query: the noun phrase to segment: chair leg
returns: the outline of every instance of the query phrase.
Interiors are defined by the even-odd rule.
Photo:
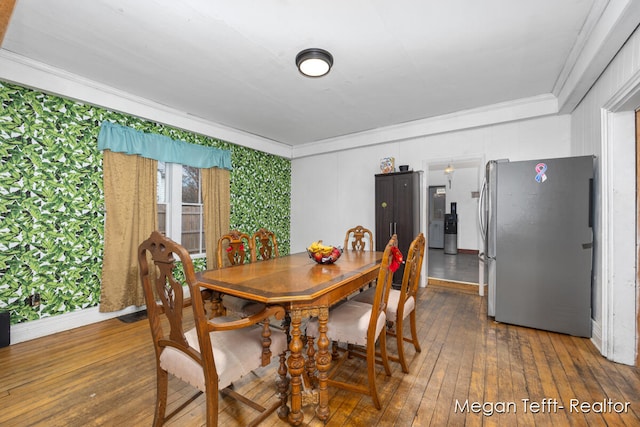
[[[405,356],[404,350],[403,319],[399,318],[396,322],[396,336],[398,356],[399,361],[401,365],[402,371],[404,373],[409,373],[408,367]]]
[[[291,325],[291,319],[289,311],[287,311],[286,310],[284,319],[281,324],[281,325],[285,332],[287,339],[287,343],[288,345],[291,341],[290,329]]]
[[[287,404],[288,400],[289,380],[287,375],[286,356],[286,351],[283,351],[279,357],[278,379],[277,382],[278,396],[280,400],[280,405],[277,412],[279,419],[286,421],[288,417],[290,410]]]
[[[156,405],[153,425],[157,427],[163,425],[165,420],[165,415],[167,403],[168,381],[168,373],[162,369],[158,365],[157,370],[157,386]]]
[[[218,390],[216,386],[212,392],[205,393],[206,405],[206,427],[214,426],[218,426]]]
[[[414,309],[410,314],[410,322],[412,338],[413,342],[416,352],[421,352],[421,348],[419,344],[417,333],[416,311]]]
[[[332,343],[332,360],[338,360],[340,357],[338,352],[338,348],[339,348],[338,342],[334,341]]]
[[[367,354],[366,358],[367,368],[368,381],[369,393],[371,396],[374,405],[377,410],[381,409],[381,406],[377,392],[375,377],[376,374],[375,369],[376,362],[375,357],[375,343],[371,343],[373,344],[367,346]],[[383,345],[383,339],[380,342],[381,348]],[[384,329],[380,336],[385,334]],[[383,358],[383,364],[384,362],[384,356]],[[385,369],[387,369],[388,363]]]
[[[376,347],[374,342],[373,345],[367,345],[366,350],[367,355],[366,357],[368,378],[369,394],[370,394],[376,409],[381,409],[381,404],[378,396],[375,378],[376,374]],[[383,329],[379,337],[380,353],[385,372],[387,376],[391,376],[391,372],[388,360],[386,348],[386,331]]]
[[[262,341],[262,346],[263,346],[261,363],[263,367],[270,364],[271,360],[272,353],[270,349],[271,343],[271,331],[268,319],[263,322]]]
[[[382,363],[384,367],[386,375],[389,376],[391,375],[391,372],[388,360],[386,336],[386,332],[383,328],[382,334],[381,332],[379,339],[380,345],[380,352]],[[375,351],[374,354],[375,357]]]

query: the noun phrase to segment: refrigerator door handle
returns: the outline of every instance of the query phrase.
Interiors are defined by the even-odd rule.
[[[482,184],[478,206],[478,214],[477,216],[479,224],[479,228],[481,232],[481,237],[484,244],[486,238],[486,234],[485,219],[483,214],[486,194],[487,182],[485,177]]]
[[[391,238],[393,233],[392,232],[392,224],[390,221],[389,226],[389,238]]]

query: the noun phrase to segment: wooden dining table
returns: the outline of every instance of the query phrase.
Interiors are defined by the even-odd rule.
[[[316,342],[319,351],[315,355],[317,374],[317,401],[316,416],[325,422],[329,416],[329,396],[327,382],[327,374],[331,364],[330,343],[327,337],[327,325],[330,307],[377,278],[383,252],[345,250],[340,258],[334,264],[318,264],[304,252],[257,262],[244,264],[213,270],[208,270],[197,273],[197,278],[201,286],[223,294],[232,295],[270,305],[279,305],[285,308],[291,320],[289,332],[290,338],[287,366],[291,380],[291,408],[278,412],[281,417],[286,417],[291,425],[300,425],[303,420],[302,406],[303,402],[302,376],[305,369],[304,346],[301,328],[302,319],[306,317],[317,317],[319,325],[319,333]]]

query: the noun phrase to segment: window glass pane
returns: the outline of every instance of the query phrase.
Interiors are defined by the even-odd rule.
[[[183,165],[182,170],[182,203],[200,203],[200,172],[199,168],[192,167]]]
[[[199,253],[204,252],[202,241],[202,205],[189,205],[183,204],[182,209],[182,232],[181,241],[183,246],[191,253]]]
[[[200,169],[188,166],[182,166],[182,227],[181,244],[191,253],[203,253],[204,251],[202,235],[203,231],[203,208],[201,200],[201,192]]]
[[[201,191],[201,176],[198,168],[175,164],[158,162],[157,187],[158,230],[182,245],[192,254],[200,255],[205,253],[202,198]]]

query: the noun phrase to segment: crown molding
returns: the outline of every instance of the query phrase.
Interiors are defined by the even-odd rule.
[[[551,93],[537,96],[465,110],[453,113],[362,132],[324,140],[293,147],[293,159],[298,158],[373,145],[410,139],[432,135],[498,124],[556,114],[558,113],[558,105],[557,98]]]
[[[12,83],[70,99],[164,124],[268,153],[291,159],[291,146],[267,139],[236,129],[217,124],[189,114],[96,82],[48,65],[15,54],[4,49],[0,49],[0,79]]]

